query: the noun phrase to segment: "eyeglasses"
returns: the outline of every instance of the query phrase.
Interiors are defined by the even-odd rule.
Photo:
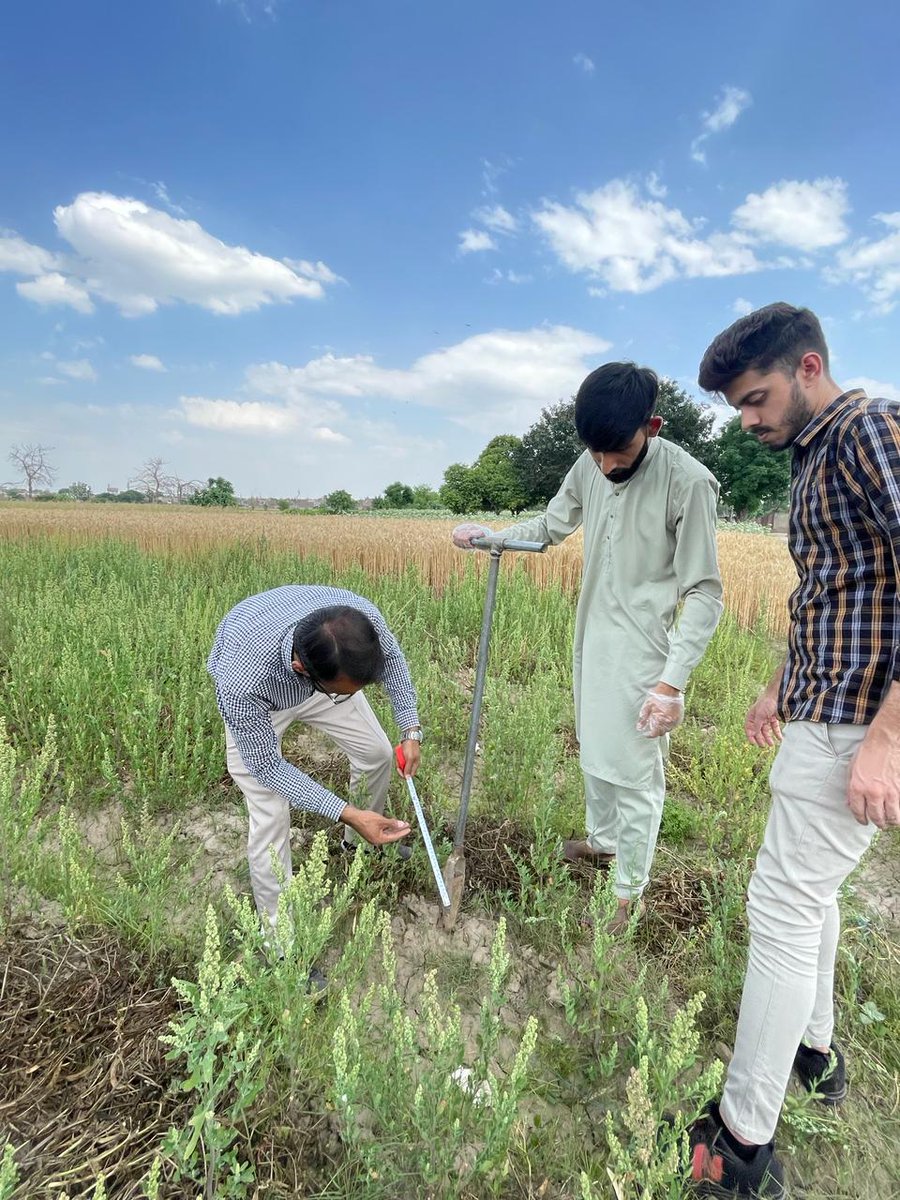
[[[306,673],[313,690],[329,698],[333,705],[337,706],[352,699],[355,693],[345,694],[328,692],[319,679],[314,676],[307,668]]]

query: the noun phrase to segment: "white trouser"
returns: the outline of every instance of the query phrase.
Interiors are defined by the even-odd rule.
[[[616,856],[615,893],[621,899],[634,899],[640,896],[646,887],[655,850],[665,796],[665,776],[661,754],[649,784],[641,789],[626,788],[584,772],[587,840],[591,848]]]
[[[828,1046],[832,1040],[834,967],[840,924],[836,892],[861,859],[875,832],[875,826],[858,824],[846,803],[851,764],[866,732],[866,726],[794,722],[784,728],[784,739],[770,773],[772,803],[765,834],[748,891],[749,953],[733,1056],[727,1074],[721,1106],[722,1116],[731,1130],[756,1145],[768,1142],[773,1136],[799,1044]]]
[[[367,790],[366,807],[382,813],[392,774],[393,758],[392,747],[363,693],[358,691],[349,701],[335,705],[327,696],[317,694],[294,709],[272,711],[271,718],[279,749],[286,729],[298,720],[328,735],[348,757],[350,765],[350,790],[352,794],[361,779],[365,779]],[[287,881],[292,875],[289,834],[289,804],[283,796],[266,788],[247,769],[226,726],[226,758],[228,770],[245,797],[249,815],[248,854],[251,884],[260,916],[275,925],[280,888],[271,863],[270,847],[274,849]],[[354,831],[345,826],[345,836],[351,843],[358,840]]]

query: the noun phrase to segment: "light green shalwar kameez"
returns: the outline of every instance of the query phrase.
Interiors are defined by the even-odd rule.
[[[716,501],[719,487],[710,472],[679,447],[655,436],[637,473],[625,483],[610,483],[587,451],[577,460],[544,514],[501,531],[506,536],[558,544],[583,524],[584,550],[582,585],[577,610],[573,658],[575,714],[581,764],[585,776],[588,842],[596,849],[617,854],[616,892],[622,899],[640,895],[648,881],[665,796],[664,761],[668,738],[649,739],[635,731],[639,713],[648,692],[661,681],[683,691],[691,672],[702,657],[722,611],[722,590],[716,551]],[[683,605],[676,625],[677,605]]]

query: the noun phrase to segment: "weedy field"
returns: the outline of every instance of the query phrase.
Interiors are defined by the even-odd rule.
[[[428,734],[419,785],[442,859],[449,850],[474,673],[484,577],[478,559],[449,550],[447,523],[170,511],[0,505],[0,715],[0,1148],[0,1198],[66,1197],[572,1198],[675,1198],[684,1195],[680,1129],[716,1089],[734,1027],[745,955],[744,893],[767,810],[766,758],[743,740],[743,714],[772,667],[792,569],[777,538],[725,532],[721,544],[730,608],[689,690],[688,719],[672,741],[667,807],[644,920],[617,942],[582,920],[615,904],[603,875],[560,867],[558,841],[584,825],[568,665],[580,553],[574,541],[529,564],[510,565],[501,581],[467,854],[466,905],[453,935],[439,931],[433,886],[420,842],[410,862],[337,852],[338,831],[298,816],[293,831],[296,875],[282,900],[296,934],[281,962],[267,957],[248,896],[243,800],[225,773],[222,729],[203,664],[219,617],[241,597],[286,582],[334,582],[369,596],[383,611],[409,658]],[[791,1091],[779,1134],[795,1196],[818,1200],[900,1196],[900,960],[897,927],[871,880],[896,878],[896,844],[882,837],[873,862],[846,886],[837,987],[840,1032],[852,1073],[851,1098],[837,1115]],[[345,766],[328,744],[298,729],[285,746],[290,757],[339,792],[346,788]],[[326,969],[331,986],[318,1002],[304,985],[313,961]],[[399,779],[391,794],[392,811],[412,818]],[[375,708],[392,733],[387,701],[372,693]]]

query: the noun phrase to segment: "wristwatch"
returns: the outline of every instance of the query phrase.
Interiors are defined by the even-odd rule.
[[[402,740],[406,741],[410,740],[422,743],[424,740],[423,732],[421,726],[407,730],[404,732]]]

